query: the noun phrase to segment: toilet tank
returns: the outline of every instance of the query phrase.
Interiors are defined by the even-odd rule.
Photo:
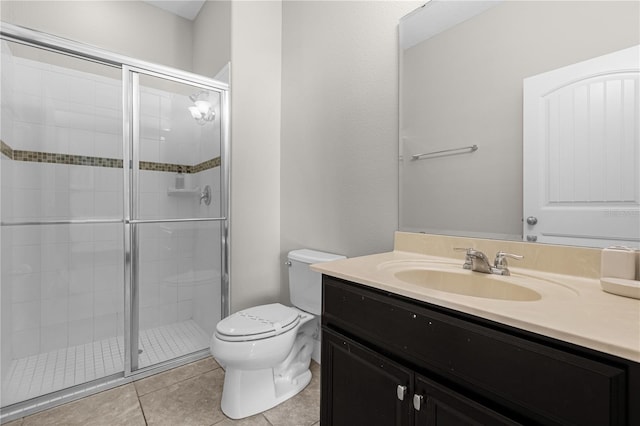
[[[289,286],[291,303],[300,309],[315,315],[320,315],[321,311],[321,294],[322,289],[321,274],[310,269],[311,264],[331,261],[345,258],[345,256],[305,249],[290,251],[288,255],[289,265]]]

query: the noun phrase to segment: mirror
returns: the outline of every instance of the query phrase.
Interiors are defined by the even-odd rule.
[[[532,160],[528,148],[523,157],[523,94],[524,80],[597,58],[640,44],[639,2],[615,1],[441,1],[433,0],[400,20],[400,133],[399,137],[400,175],[399,229],[405,231],[512,240],[523,240],[540,225],[529,225],[524,220],[529,216],[522,208],[529,191],[523,191],[523,171],[541,162]],[[623,226],[624,239],[614,235],[604,235],[600,239],[576,238],[542,238],[537,241],[572,245],[603,246],[615,243],[640,247],[640,155],[638,118],[634,117],[631,125],[632,143],[616,155],[632,158],[626,164],[625,185],[632,185],[624,200],[609,204],[597,214],[612,219],[625,218],[632,226]],[[624,78],[632,83],[622,83],[632,97],[636,117],[638,105],[638,65],[636,59],[635,74]],[[566,151],[558,162],[561,171],[567,163],[577,164],[576,154]],[[577,209],[573,223],[582,219]],[[601,185],[616,185],[606,178]],[[597,166],[586,164],[586,173]]]

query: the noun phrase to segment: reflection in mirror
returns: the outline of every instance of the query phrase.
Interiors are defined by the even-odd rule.
[[[524,81],[556,70],[564,80],[560,85],[569,86],[590,73],[573,76],[565,74],[575,65],[640,44],[639,2],[616,1],[518,2],[432,1],[400,20],[400,230],[466,236],[604,247],[613,243],[640,246],[640,125],[637,57],[630,73],[620,79],[615,108],[598,110],[579,100],[588,90],[585,85],[570,103],[577,105],[574,115],[562,115],[565,126],[557,129],[560,138],[570,133],[572,148],[559,151],[538,150],[536,155],[555,152],[552,164],[531,157],[530,150],[523,153]],[[555,184],[564,188],[561,197],[546,193],[529,194],[529,183],[523,192],[523,171],[536,167],[543,188],[549,188],[552,166],[556,176],[566,176]],[[562,208],[566,214],[552,233],[545,230],[551,220],[544,213],[523,211],[523,202],[533,196],[547,212]],[[532,146],[567,146],[548,139],[544,130]],[[602,122],[600,127],[592,125],[608,115],[618,114],[611,122]],[[589,222],[594,215],[606,229],[597,229]],[[569,229],[568,225],[587,223],[588,230]],[[593,95],[604,94],[606,89],[591,88]],[[584,195],[599,187],[599,195]],[[609,152],[610,163],[600,161]],[[609,171],[620,171],[612,180]],[[585,118],[580,125],[575,113]],[[604,155],[595,154],[596,145]]]

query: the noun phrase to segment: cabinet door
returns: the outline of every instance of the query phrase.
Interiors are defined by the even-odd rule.
[[[415,426],[455,426],[478,425],[516,425],[519,424],[467,398],[420,375],[415,375],[415,395],[413,396],[415,412]]]
[[[396,364],[347,338],[323,328],[322,337],[322,396],[321,425],[326,426],[360,426],[398,426],[411,424],[412,409],[411,405],[412,387],[412,375],[411,371]]]

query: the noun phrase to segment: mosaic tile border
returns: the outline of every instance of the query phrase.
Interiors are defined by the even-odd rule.
[[[0,142],[0,150],[2,154],[6,156],[10,159],[13,159],[13,149],[3,141],[1,139]]]
[[[123,168],[123,160],[121,159],[64,154],[30,151],[14,150],[8,145],[4,141],[0,140],[1,153],[10,159],[18,161],[73,165],[79,165],[99,167],[118,168]],[[217,157],[195,165],[185,165],[166,163],[149,162],[141,161],[139,165],[140,170],[167,172],[176,173],[181,171],[186,174],[192,174],[221,166],[221,158]]]
[[[60,164],[73,165],[78,165],[113,168],[123,168],[123,160],[119,159],[62,154],[42,152],[14,150],[13,153],[13,160],[20,161]]]
[[[189,173],[196,173],[217,167],[221,167],[221,159],[220,157],[216,157],[214,158],[206,161],[193,166],[190,166],[191,168]]]
[[[141,170],[152,171],[169,172],[178,173],[176,172],[190,173],[189,169],[193,166],[175,164],[140,161],[139,164],[139,169]]]

